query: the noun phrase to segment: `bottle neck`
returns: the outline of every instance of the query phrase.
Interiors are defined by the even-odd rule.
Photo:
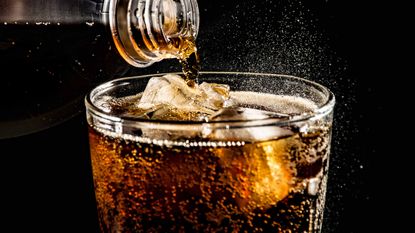
[[[107,16],[105,16],[108,20],[114,42],[121,56],[130,64],[137,67],[145,67],[166,58],[181,58],[188,55],[190,50],[194,49],[194,41],[197,35],[199,27],[199,15],[198,6],[196,0],[106,0],[103,5],[105,14],[107,9]]]

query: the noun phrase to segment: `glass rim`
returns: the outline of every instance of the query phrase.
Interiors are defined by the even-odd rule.
[[[92,98],[97,91],[115,86],[116,82],[138,79],[150,78],[156,76],[162,76],[168,74],[184,74],[181,72],[175,72],[157,73],[134,76],[125,77],[114,79],[96,86],[92,90],[88,92],[84,99],[86,109],[95,116],[103,118],[112,122],[116,122],[126,124],[130,123],[143,125],[151,125],[155,124],[162,128],[169,128],[182,127],[186,125],[194,126],[197,125],[213,125],[219,129],[221,125],[227,127],[243,127],[271,125],[280,126],[311,120],[319,119],[329,114],[333,110],[335,103],[335,97],[331,90],[324,86],[314,81],[292,75],[272,73],[244,72],[232,71],[201,71],[200,75],[244,75],[268,77],[280,77],[298,81],[317,87],[326,92],[328,96],[327,101],[313,111],[300,114],[292,118],[282,119],[279,117],[270,117],[263,119],[235,120],[211,121],[185,121],[163,120],[146,119],[128,116],[119,116],[106,112],[93,104]]]

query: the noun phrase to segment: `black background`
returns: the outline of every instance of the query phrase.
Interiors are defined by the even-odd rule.
[[[368,216],[372,214],[373,189],[372,178],[374,156],[379,153],[376,142],[380,131],[371,120],[384,110],[378,98],[381,87],[379,82],[375,82],[373,62],[376,55],[372,44],[379,24],[371,13],[374,9],[353,1],[262,1],[248,0],[238,1],[200,0],[199,4],[201,16],[201,24],[198,39],[198,44],[202,59],[202,69],[283,73],[296,75],[317,81],[329,87],[336,96],[336,103],[327,205],[323,232],[367,232],[374,227]],[[1,225],[12,232],[97,232],[98,228],[88,147],[86,124],[83,109],[80,114],[59,125],[35,134],[0,141],[1,157],[0,181],[2,194],[0,204],[5,215],[0,219]],[[127,75],[179,70],[178,61],[164,61],[144,69],[132,69]]]

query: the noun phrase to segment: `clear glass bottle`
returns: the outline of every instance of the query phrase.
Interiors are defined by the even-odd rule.
[[[2,106],[0,113],[0,139],[24,135],[50,127],[68,119],[82,111],[82,101],[86,91],[104,81],[122,76],[132,69],[140,69],[167,58],[178,58],[189,55],[195,48],[193,43],[199,29],[199,12],[196,0],[28,0],[0,0],[0,56],[1,72],[0,99]]]

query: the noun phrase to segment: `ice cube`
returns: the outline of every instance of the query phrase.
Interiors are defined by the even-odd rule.
[[[313,101],[300,97],[293,96],[287,95],[278,95],[267,93],[262,93],[246,91],[232,91],[230,100],[237,102],[235,103],[239,106],[260,106],[270,111],[278,113],[282,115],[293,116],[300,115],[306,113],[315,111],[319,107]]]
[[[246,144],[242,147],[219,148],[216,154],[220,159],[219,161],[223,169],[222,182],[226,184],[234,197],[239,209],[248,213],[257,208],[264,209],[274,205],[285,198],[288,194],[294,183],[295,172],[290,165],[289,154],[290,149],[299,141],[293,137],[284,138],[284,139],[250,144]]]
[[[236,121],[247,120],[259,120],[269,118],[269,116],[273,114],[271,113],[256,109],[247,108],[235,107],[226,107],[228,108],[223,108],[215,114],[210,117],[210,121],[231,121],[238,120]]]
[[[245,144],[241,147],[219,148],[217,153],[224,171],[224,182],[230,186],[234,194],[238,208],[244,212],[250,212],[257,208],[265,209],[275,204],[285,198],[288,194],[293,184],[293,179],[295,172],[290,165],[288,156],[291,148],[297,144],[294,133],[291,130],[270,124],[249,125],[255,120],[263,120],[272,117],[275,119],[288,119],[286,115],[276,115],[276,113],[257,109],[234,107],[222,109],[210,118],[211,121],[229,121],[230,127],[219,127],[213,130],[207,137],[213,140],[228,141],[243,141]],[[238,127],[232,127],[232,121],[246,121],[246,125],[242,122],[238,122]]]
[[[252,141],[256,141],[269,140],[291,135],[294,134],[290,130],[276,126],[272,125],[267,125],[249,126],[249,121],[266,119],[271,117],[275,117],[275,113],[270,112],[262,110],[248,108],[232,107],[222,109],[215,114],[210,117],[210,121],[214,122],[217,121],[247,121],[245,127],[243,123],[238,123],[238,127],[219,127],[216,129],[212,130],[211,134],[206,136],[211,139],[218,140],[223,140]],[[285,118],[281,116],[281,120]]]
[[[168,74],[167,75],[156,77],[150,79],[144,92],[136,108],[144,111],[151,119],[172,120],[189,120],[198,121],[202,120],[207,116],[211,115],[225,106],[229,97],[229,86],[221,84],[217,84],[203,83],[200,85],[189,86],[185,80],[180,75]]]
[[[141,97],[141,93],[138,93],[140,94],[125,97],[117,98],[109,96],[100,96],[94,99],[94,104],[103,111],[107,113],[115,114],[119,115],[123,115],[130,111],[130,109],[134,109],[134,106]]]

